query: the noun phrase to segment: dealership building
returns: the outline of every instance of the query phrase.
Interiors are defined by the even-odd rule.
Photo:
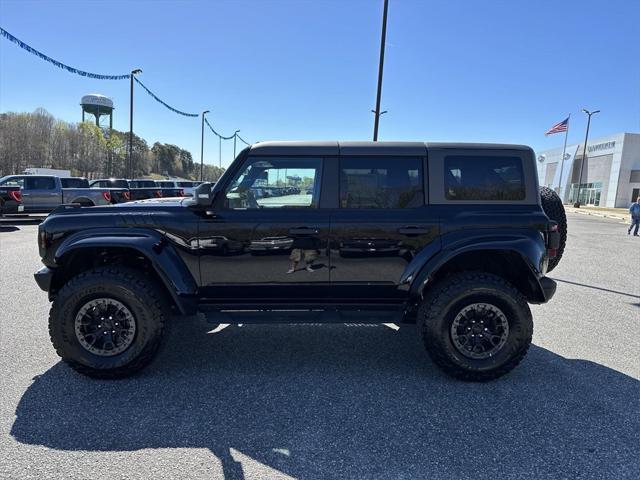
[[[583,154],[584,144],[567,145],[563,162],[563,146],[537,153],[539,183],[554,189],[559,193],[565,203],[574,203],[577,199],[578,187],[580,183],[580,203],[593,206],[626,208],[640,195],[640,133],[620,133],[587,141],[586,160],[583,163]]]

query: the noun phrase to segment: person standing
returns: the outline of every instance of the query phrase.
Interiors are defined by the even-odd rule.
[[[640,227],[640,195],[638,195],[635,202],[630,205],[629,211],[631,215],[631,224],[628,230],[628,234],[630,234],[633,227],[635,227],[634,232],[634,236],[638,236],[638,231]]]

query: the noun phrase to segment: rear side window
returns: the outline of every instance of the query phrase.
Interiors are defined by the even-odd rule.
[[[181,187],[190,188],[194,186],[193,182],[177,182],[178,187]]]
[[[521,158],[502,156],[495,157],[485,156],[446,156],[445,161],[444,175],[445,191],[445,199],[450,200],[476,200],[480,201],[503,200],[525,200],[525,185],[522,162]]]
[[[340,207],[355,209],[387,209],[410,208],[418,207],[424,205],[424,193],[422,167],[422,159],[415,157],[342,157],[340,161]]]
[[[62,188],[88,188],[89,184],[87,180],[83,178],[61,178],[61,184]]]
[[[25,188],[29,190],[53,190],[56,188],[55,179],[51,177],[27,177],[25,180]]]

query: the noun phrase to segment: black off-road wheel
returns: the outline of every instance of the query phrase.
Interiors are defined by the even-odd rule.
[[[155,356],[161,344],[165,325],[165,309],[159,289],[151,279],[137,271],[119,267],[104,267],[81,273],[67,282],[54,299],[49,315],[49,332],[54,348],[63,361],[77,371],[90,377],[109,379],[127,377],[144,368]]]
[[[560,235],[560,243],[555,258],[549,259],[547,271],[550,272],[558,265],[562,257],[565,248],[567,236],[567,222],[565,210],[562,201],[556,192],[548,187],[542,186],[540,189],[541,204],[545,213],[550,220],[557,222]]]
[[[507,281],[495,275],[481,272],[460,272],[447,277],[435,285],[423,301],[418,310],[418,329],[427,351],[435,364],[450,376],[467,381],[488,381],[506,374],[519,364],[526,354],[531,342],[533,330],[532,316],[525,297]]]

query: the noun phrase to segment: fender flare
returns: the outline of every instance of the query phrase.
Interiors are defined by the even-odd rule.
[[[120,231],[111,229],[91,229],[76,233],[65,239],[57,248],[54,255],[54,262],[59,265],[63,264],[67,256],[84,249],[107,248],[122,248],[136,251],[149,260],[154,270],[169,293],[182,314],[192,314],[195,310],[195,296],[198,289],[197,284],[184,262],[177,252],[175,247],[168,241],[165,234],[156,230],[140,229],[124,229]]]
[[[543,241],[537,243],[530,233],[519,234],[515,233],[498,237],[494,235],[483,237],[472,235],[463,242],[444,242],[449,244],[425,263],[411,283],[410,292],[410,297],[419,301],[423,296],[424,291],[441,269],[458,257],[465,254],[472,253],[489,252],[493,253],[500,252],[515,255],[527,266],[526,277],[521,279],[528,286],[527,298],[530,303],[541,303],[545,301],[544,291],[539,280],[544,276],[542,270],[545,253]],[[531,262],[532,258],[538,261],[538,266]]]

